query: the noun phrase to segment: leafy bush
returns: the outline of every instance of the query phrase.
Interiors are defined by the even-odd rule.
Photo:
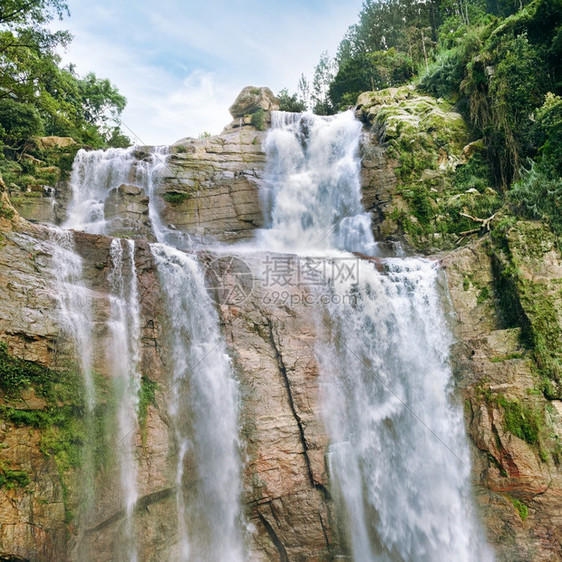
[[[562,97],[554,95],[550,92],[546,95],[544,104],[536,111],[536,122],[534,134],[536,143],[539,147],[538,150],[541,169],[543,169],[548,177],[553,178],[562,176]]]
[[[481,154],[476,154],[466,163],[458,166],[455,170],[455,174],[453,178],[453,186],[459,190],[476,189],[482,193],[486,187],[491,185],[492,181],[490,175],[488,166]]]
[[[265,111],[261,108],[260,108],[252,114],[251,119],[251,123],[257,130],[262,131],[265,129]]]
[[[9,98],[2,98],[0,101],[0,124],[3,130],[3,141],[12,147],[16,148],[32,136],[41,134],[45,127],[37,109],[32,105],[21,103]]]
[[[540,219],[546,220],[550,226],[558,235],[562,237],[562,178],[551,179],[533,162],[529,170],[523,171],[521,179],[516,182],[509,193],[509,199],[515,206],[516,211],[521,215],[527,218]]]
[[[439,54],[436,61],[431,64],[421,79],[420,84],[421,89],[437,97],[441,97],[450,98],[455,96],[463,77],[464,69],[458,47]]]
[[[23,488],[30,484],[31,480],[27,472],[20,470],[11,470],[0,467],[0,489],[3,488],[10,490],[17,486],[18,487]]]
[[[524,504],[515,498],[508,496],[509,499],[514,506],[518,513],[522,521],[525,521],[528,515],[528,507]]]
[[[527,405],[523,404],[516,400],[509,400],[502,396],[498,400],[504,412],[504,420],[506,429],[532,446],[538,442],[540,430],[542,426],[542,417],[540,412]]]
[[[169,191],[171,192],[167,192],[163,195],[163,199],[168,203],[173,204],[181,204],[189,198],[189,194],[182,192],[175,192]]]

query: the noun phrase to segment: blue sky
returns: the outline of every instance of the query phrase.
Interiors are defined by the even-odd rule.
[[[285,86],[294,91],[302,71],[310,77],[321,53],[327,50],[332,57],[348,26],[357,21],[363,0],[150,0],[88,0],[69,0],[71,15],[59,25],[74,34],[74,40],[63,57],[64,62],[75,62],[79,73],[94,71],[98,76],[109,78],[129,100],[122,119],[137,137],[126,130],[136,143],[169,144],[185,136],[197,136],[204,131],[217,134],[231,119],[227,109],[245,85],[268,86],[276,93]]]

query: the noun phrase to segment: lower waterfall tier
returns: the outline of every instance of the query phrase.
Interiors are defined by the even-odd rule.
[[[328,439],[320,407],[319,373],[316,346],[318,327],[307,306],[284,307],[283,298],[254,285],[254,296],[240,303],[219,305],[220,320],[239,386],[242,453],[242,500],[246,507],[246,536],[253,559],[324,557],[349,552],[344,523],[336,518],[326,462]],[[0,259],[1,303],[0,333],[2,366],[15,364],[32,385],[22,384],[21,398],[4,394],[2,405],[3,477],[9,480],[0,501],[2,555],[31,559],[73,559],[81,523],[79,505],[84,482],[76,452],[84,437],[80,417],[84,411],[73,343],[62,335],[56,313],[58,302],[53,275],[48,272],[52,249],[48,230],[29,226],[5,231]],[[501,560],[524,560],[531,548],[545,560],[558,549],[557,498],[562,485],[555,469],[537,457],[534,446],[510,433],[502,420],[502,406],[478,392],[479,373],[488,373],[497,384],[510,384],[503,390],[511,404],[522,386],[533,384],[529,360],[520,354],[516,328],[495,330],[488,302],[476,298],[492,282],[490,258],[480,246],[449,255],[444,262],[453,301],[463,324],[454,354],[458,383],[463,390],[469,433],[478,448],[491,451],[497,464],[491,465],[488,454],[473,450],[475,491],[490,539]],[[137,240],[134,251],[140,310],[140,370],[148,376],[142,382],[140,425],[134,437],[134,450],[138,463],[137,500],[133,516],[137,529],[139,561],[154,555],[161,559],[170,558],[178,549],[176,460],[165,396],[169,388],[165,365],[172,351],[160,341],[164,313],[157,269],[149,245]],[[98,394],[98,411],[102,416],[116,406],[108,401],[107,351],[112,336],[105,327],[111,315],[111,237],[74,233],[74,244],[82,260],[84,282],[91,288],[92,318],[95,338],[92,360]],[[109,559],[122,540],[126,518],[115,451],[106,454],[103,436],[109,428],[96,430],[98,449],[96,463],[99,498],[82,536],[99,559]],[[226,279],[224,262],[205,252],[198,259]],[[462,272],[472,270],[483,285],[467,285]],[[302,300],[301,292],[289,291]],[[520,514],[528,508],[525,522]]]

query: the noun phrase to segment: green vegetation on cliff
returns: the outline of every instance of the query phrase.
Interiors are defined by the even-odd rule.
[[[542,219],[560,236],[562,229],[562,0],[530,0],[513,3],[507,0],[477,0],[470,2],[454,0],[365,0],[356,25],[351,26],[340,44],[334,60],[323,54],[310,84],[303,76],[296,95],[283,94],[287,102],[303,104],[319,113],[333,112],[355,104],[366,105],[360,92],[375,91],[379,115],[367,119],[382,131],[382,140],[390,145],[390,156],[396,158],[401,202],[396,206],[392,216],[414,250],[430,251],[451,247],[466,236],[487,232],[493,225],[491,218],[503,207],[497,217],[513,214],[521,218]],[[408,94],[413,98],[426,93],[449,102],[451,112],[462,114],[468,129],[455,139],[447,138],[446,120],[441,120],[434,129],[424,123],[424,108],[405,108],[403,98],[398,102],[385,92],[408,85],[417,87]],[[460,140],[462,135],[470,145],[468,152],[435,181],[436,161],[450,140]],[[409,112],[415,116],[410,121],[399,112]],[[397,130],[392,129],[392,121],[400,122]],[[413,130],[420,122],[421,130]]]
[[[97,148],[109,146],[127,146],[131,142],[120,130],[119,117],[127,101],[107,79],[101,79],[92,73],[82,76],[77,75],[72,64],[63,67],[58,51],[70,42],[71,36],[67,31],[52,31],[48,24],[54,19],[61,19],[69,13],[67,3],[62,0],[4,0],[0,6],[0,128],[0,177],[11,192],[38,193],[40,197],[44,186],[52,187],[70,167],[77,149],[81,144]],[[51,145],[42,143],[39,137],[66,137],[66,142],[54,141]]]
[[[548,399],[562,399],[562,327],[561,323],[562,295],[560,288],[560,280],[550,275],[550,269],[555,268],[560,255],[557,245],[557,237],[543,224],[536,222],[516,221],[512,219],[499,224],[493,232],[492,247],[497,293],[503,319],[506,325],[521,327],[523,341],[532,351],[540,378],[537,385]]]

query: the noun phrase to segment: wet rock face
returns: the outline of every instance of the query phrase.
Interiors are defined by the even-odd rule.
[[[3,232],[0,261],[0,339],[9,357],[46,368],[48,376],[61,381],[56,385],[64,399],[45,397],[44,381],[30,380],[31,386],[21,393],[8,394],[5,384],[0,392],[0,438],[2,443],[1,464],[2,476],[8,479],[0,495],[0,558],[29,560],[56,560],[81,559],[75,550],[78,528],[84,531],[83,543],[110,559],[111,546],[123,515],[117,506],[120,500],[116,495],[118,477],[108,455],[107,467],[97,475],[99,495],[92,521],[87,526],[80,518],[80,506],[83,500],[84,484],[80,468],[68,459],[68,455],[80,455],[71,439],[81,440],[81,430],[72,438],[73,426],[80,427],[83,408],[81,378],[77,373],[75,349],[69,338],[62,332],[57,310],[57,290],[54,281],[53,243],[49,231],[17,221],[22,228]],[[149,407],[143,438],[139,430],[137,448],[140,464],[139,492],[142,497],[140,527],[147,527],[141,535],[146,546],[153,551],[160,538],[144,515],[149,504],[161,502],[150,513],[162,516],[166,501],[172,501],[167,494],[166,461],[169,453],[166,425],[156,408]],[[94,343],[93,367],[108,386],[112,385],[105,352],[111,338],[106,327],[109,313],[109,292],[108,275],[111,265],[109,253],[111,238],[75,233],[74,245],[84,261],[84,285],[91,294]],[[138,241],[135,252],[136,270],[142,309],[141,341],[142,347],[141,367],[152,379],[165,385],[160,358],[157,351],[159,304],[158,289],[149,248],[146,242]],[[58,409],[76,413],[67,418],[70,426],[58,426],[54,417]],[[103,394],[99,401],[101,410],[108,407]],[[27,363],[20,365],[24,375]],[[65,453],[60,456],[58,442]]]
[[[263,225],[263,215],[259,192],[265,169],[265,154],[262,148],[266,133],[251,127],[243,127],[233,132],[227,132],[215,137],[183,140],[174,146],[165,171],[165,175],[157,191],[162,207],[161,215],[164,223],[170,227],[188,232],[200,240],[213,239],[232,242],[251,238],[255,229]]]
[[[105,218],[110,222],[107,228],[108,233],[113,236],[139,238],[154,241],[151,223],[149,216],[149,199],[141,188],[133,185],[124,184],[111,190],[108,197],[105,202],[104,209]]]
[[[314,354],[315,326],[307,307],[293,310],[264,304],[260,286],[256,285],[251,297],[237,305],[219,305],[221,321],[241,391],[241,439],[245,461],[243,500],[247,519],[255,530],[247,537],[251,560],[330,558],[343,552],[328,490],[327,471],[323,454],[328,442],[320,420],[318,401],[318,370]],[[7,490],[0,497],[0,555],[19,556],[24,559],[79,559],[84,551],[94,551],[102,559],[110,559],[119,549],[119,538],[124,519],[118,472],[109,447],[107,457],[97,472],[95,506],[85,521],[79,517],[83,490],[80,468],[65,467],[61,474],[53,456],[45,455],[45,440],[51,429],[31,427],[5,419],[0,426],[0,434],[6,446],[2,450],[2,461],[32,476],[28,485]],[[135,262],[141,311],[141,372],[157,383],[156,404],[148,404],[146,423],[135,435],[139,498],[134,517],[140,559],[172,557],[179,542],[175,518],[175,474],[176,454],[167,416],[168,371],[165,366],[170,353],[160,327],[162,298],[150,248],[144,240],[135,242]],[[54,279],[48,268],[53,267],[49,232],[39,226],[6,234],[0,262],[0,308],[7,313],[0,320],[0,341],[5,342],[11,355],[57,370],[75,361],[72,343],[62,332],[57,317]],[[91,295],[94,343],[94,370],[110,389],[112,382],[106,354],[112,336],[108,330],[111,259],[111,237],[74,232],[75,249],[82,258],[84,284]],[[4,397],[2,405],[36,414],[48,411],[49,404],[31,390],[23,402]],[[100,409],[112,408],[102,393]],[[215,273],[220,277],[224,272],[217,266]]]
[[[537,389],[537,366],[521,339],[521,328],[498,317],[494,293],[498,272],[486,240],[441,258],[458,324],[453,357],[456,381],[464,400],[467,428],[473,444],[474,482],[476,497],[489,538],[500,560],[552,560],[561,549],[559,501],[562,483],[553,434],[561,434],[561,409],[557,400],[547,401]],[[323,559],[347,553],[331,502],[324,453],[328,443],[319,412],[319,375],[314,351],[316,328],[308,307],[273,306],[263,299],[263,289],[257,280],[251,296],[237,304],[219,304],[218,309],[241,392],[240,412],[246,516],[255,530],[248,536],[252,560],[289,559]],[[77,517],[81,491],[79,470],[68,468],[60,475],[54,457],[45,455],[45,430],[3,419],[0,428],[3,466],[32,475],[29,483],[4,490],[0,498],[0,555],[31,559],[79,559],[75,546],[81,528],[81,545],[110,558],[115,551],[124,515],[116,493],[118,474],[110,462],[97,476],[97,506],[86,526]],[[174,452],[166,411],[166,393],[170,390],[165,365],[169,351],[161,337],[159,318],[162,299],[150,249],[145,240],[135,242],[135,259],[142,318],[142,372],[158,383],[155,405],[149,404],[145,428],[136,435],[139,501],[135,517],[141,557],[153,553],[164,559],[172,555],[177,541],[175,520]],[[57,370],[73,361],[73,345],[62,334],[57,320],[48,231],[19,222],[19,230],[4,230],[0,266],[0,340],[6,343],[11,355]],[[111,237],[74,233],[74,244],[84,261],[84,281],[93,296],[96,373],[109,378],[105,351],[110,336],[107,329]],[[530,223],[521,225],[507,237],[514,257],[519,260],[521,278],[529,291],[545,290],[542,300],[554,298],[562,260],[543,233]],[[29,412],[48,411],[45,399],[31,390],[17,400],[4,396],[2,406]],[[520,302],[529,323],[542,324],[540,311],[523,298]],[[528,417],[540,413],[536,438],[517,416],[519,411]],[[223,276],[212,255],[203,254],[201,260]]]
[[[539,223],[519,223],[507,231],[500,249],[487,238],[441,256],[457,324],[452,357],[456,383],[464,402],[466,425],[473,447],[473,482],[482,518],[499,561],[556,560],[562,550],[561,475],[562,395],[551,371],[559,361],[562,344],[562,260],[550,233]],[[314,354],[315,326],[307,308],[266,305],[258,284],[251,297],[238,304],[219,304],[218,310],[242,395],[240,410],[246,516],[253,529],[248,536],[252,560],[328,559],[349,553],[340,535],[330,495],[324,454],[328,441],[320,420],[318,368]],[[116,467],[109,462],[97,473],[98,496],[91,520],[86,524],[77,517],[83,483],[78,468],[59,465],[48,447],[55,428],[18,423],[5,415],[5,408],[16,410],[20,416],[48,412],[46,398],[32,389],[15,398],[1,394],[0,429],[2,469],[30,475],[30,481],[2,488],[0,495],[0,558],[39,560],[80,559],[76,546],[80,530],[82,546],[109,560],[117,550],[124,518]],[[246,117],[237,117],[238,126],[215,137],[180,141],[172,148],[163,180],[157,190],[163,222],[200,238],[234,242],[250,238],[263,221],[259,190],[265,171],[264,132],[257,130]],[[170,352],[161,336],[162,297],[148,241],[137,238],[134,252],[141,310],[141,372],[158,384],[154,404],[148,404],[145,427],[135,435],[135,451],[139,464],[139,500],[135,516],[140,558],[169,559],[177,550],[175,511],[174,450],[165,407],[169,384],[165,362]],[[71,340],[62,333],[56,310],[57,304],[49,231],[23,222],[15,216],[13,224],[0,216],[0,338],[12,356],[64,373],[77,361]],[[406,133],[417,118],[406,110],[424,113],[425,102],[390,92],[391,103],[404,104],[396,115],[375,97],[364,100],[363,112],[376,125],[362,137],[363,205],[372,213],[376,239],[402,240],[404,222],[413,208],[398,192],[397,159],[389,158],[377,124],[385,124],[388,138],[398,134],[397,121],[404,120]],[[110,237],[76,233],[73,241],[84,262],[84,282],[92,297],[95,341],[94,369],[105,383],[110,383],[105,350],[108,344]],[[109,195],[105,213],[119,235],[121,228],[130,237],[149,238],[148,199],[139,188],[123,184]],[[435,163],[435,169],[416,170],[440,193],[447,195],[446,178],[462,152],[460,144]],[[454,114],[450,126],[463,131]],[[529,348],[529,339],[544,345]],[[224,272],[214,265],[218,279]],[[214,256],[200,257],[210,264]],[[138,159],[148,157],[140,149]]]
[[[222,305],[219,310],[224,323],[225,335],[240,383],[242,396],[241,433],[247,458],[244,477],[244,491],[248,517],[257,530],[252,539],[252,549],[259,560],[327,559],[345,552],[337,530],[336,518],[330,496],[325,453],[328,441],[320,416],[318,365],[314,354],[316,337],[314,315],[307,306],[286,307],[264,304],[264,289],[256,281],[252,296],[238,305]],[[254,271],[259,271],[260,264],[245,256]]]
[[[545,323],[544,317],[552,310],[547,306],[561,296],[554,288],[560,286],[562,259],[551,243],[551,236],[539,223],[519,223],[506,234],[506,246],[500,251],[486,239],[447,255],[442,262],[447,275],[449,289],[457,319],[456,329],[458,341],[452,352],[454,371],[464,399],[466,424],[473,447],[473,477],[477,500],[490,541],[500,561],[555,560],[562,550],[560,499],[562,492],[562,473],[559,458],[559,442],[562,431],[560,400],[548,400],[543,393],[544,381],[536,362],[536,352],[529,348],[529,333],[546,331],[548,337],[558,333],[562,324],[556,314]],[[503,273],[510,265],[509,258],[517,260],[519,280],[513,279],[511,305],[517,314],[505,308],[510,289],[502,283]]]

